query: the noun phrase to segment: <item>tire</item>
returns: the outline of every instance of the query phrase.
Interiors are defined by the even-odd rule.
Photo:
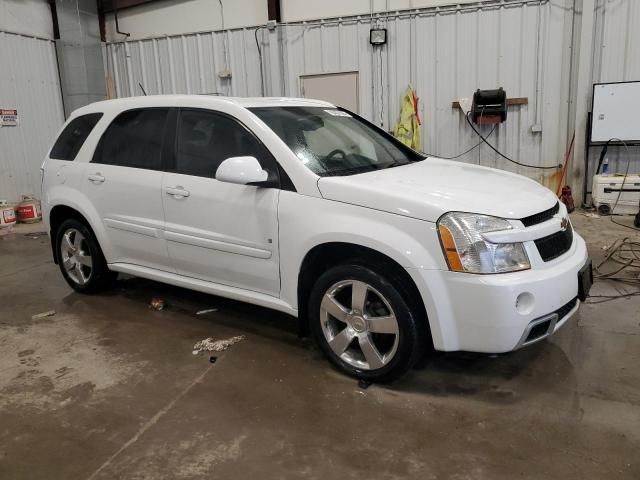
[[[69,285],[77,292],[88,294],[100,292],[112,287],[118,273],[110,271],[98,242],[92,231],[83,223],[75,219],[66,219],[56,231],[56,257],[63,276]]]
[[[339,370],[353,377],[371,382],[388,383],[402,376],[420,360],[430,339],[426,320],[404,292],[402,280],[385,276],[362,263],[340,265],[332,268],[318,278],[311,292],[308,313],[312,333],[322,351]]]

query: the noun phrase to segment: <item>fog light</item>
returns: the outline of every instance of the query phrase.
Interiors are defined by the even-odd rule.
[[[518,313],[522,315],[528,315],[533,311],[535,302],[533,294],[528,292],[524,292],[519,295],[518,296],[515,303],[515,307]]]

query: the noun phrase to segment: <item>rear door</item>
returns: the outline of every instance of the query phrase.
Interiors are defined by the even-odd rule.
[[[215,180],[215,172],[222,161],[231,157],[248,155],[256,157],[264,168],[278,175],[278,169],[274,159],[262,144],[245,126],[229,115],[211,110],[181,109],[177,123],[173,170],[165,173],[162,194],[165,213],[167,243],[170,257],[178,274],[277,296],[280,288],[279,267],[277,208],[280,189],[226,183]]]
[[[120,113],[105,131],[85,172],[84,192],[104,223],[108,238],[110,257],[108,263],[125,263],[168,271],[172,271],[168,258],[166,244],[163,235],[164,219],[162,203],[162,178],[163,174],[162,151],[169,115],[169,108],[145,108],[130,110]]]

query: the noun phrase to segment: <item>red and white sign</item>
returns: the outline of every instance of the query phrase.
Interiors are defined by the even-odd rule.
[[[0,109],[0,126],[18,126],[18,113],[17,109]]]

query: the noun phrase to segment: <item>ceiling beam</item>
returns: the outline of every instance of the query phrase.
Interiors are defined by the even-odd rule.
[[[105,0],[97,0],[97,5],[98,17],[100,36],[102,42],[106,42],[106,28],[105,13],[104,6]]]
[[[52,20],[53,38],[57,40],[60,38],[59,21],[58,22],[57,8],[55,0],[49,0],[49,4],[51,13]]]
[[[277,22],[281,22],[281,0],[267,0],[268,8],[268,20],[274,20]]]

